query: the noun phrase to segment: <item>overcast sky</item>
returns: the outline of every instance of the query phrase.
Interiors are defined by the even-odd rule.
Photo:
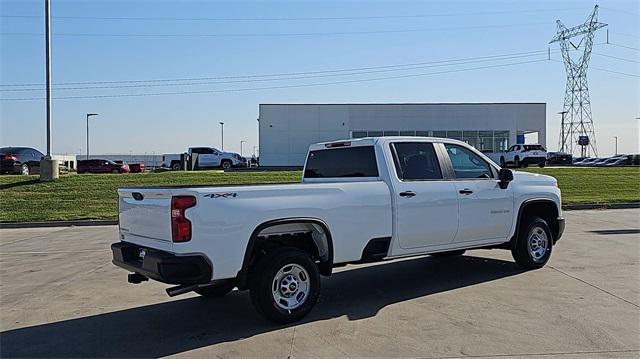
[[[53,153],[85,153],[85,114],[89,112],[101,114],[91,120],[91,147],[93,153],[147,153],[180,152],[193,145],[220,146],[220,120],[225,122],[225,149],[239,151],[240,140],[247,140],[245,156],[257,142],[257,119],[259,103],[434,102],[547,102],[548,148],[556,150],[565,85],[565,71],[562,62],[548,61],[546,51],[551,45],[553,60],[561,60],[557,44],[547,45],[556,32],[555,19],[561,19],[568,27],[582,23],[593,8],[593,1],[571,1],[369,2],[254,2],[250,3],[203,1],[53,1],[53,83],[73,83],[54,88],[53,97],[127,96],[53,100]],[[619,152],[638,153],[639,79],[639,14],[638,1],[600,1],[599,21],[609,23],[609,46],[604,28],[597,33],[588,77],[598,146],[601,155],[613,154],[615,136],[619,136]],[[45,105],[41,88],[44,78],[43,1],[0,0],[0,134],[0,146],[23,145],[45,150]],[[368,68],[359,74],[325,71]],[[189,92],[193,93],[152,96],[148,95],[164,93]],[[410,68],[389,65],[418,64]],[[271,74],[288,74],[280,77],[258,76]],[[452,65],[451,59],[467,59]]]

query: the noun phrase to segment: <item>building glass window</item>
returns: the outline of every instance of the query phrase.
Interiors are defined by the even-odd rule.
[[[428,137],[431,136],[430,131],[416,131],[416,136],[424,137]]]
[[[397,131],[385,131],[383,132],[384,136],[398,136],[399,132]]]
[[[509,131],[494,131],[494,142],[493,151],[496,152],[501,152],[505,151],[508,147],[509,135]]]
[[[379,137],[383,136],[383,131],[368,131],[368,136],[371,137]]]
[[[481,151],[484,152],[493,152],[493,131],[479,131],[479,142],[477,147],[476,148]]]
[[[367,131],[352,131],[352,133],[351,137],[354,138],[360,138],[367,137]]]
[[[447,131],[433,131],[433,137],[447,138],[445,137],[447,137],[446,132]]]
[[[463,131],[463,141],[476,148],[478,147],[478,131]]]
[[[462,131],[453,130],[453,131],[448,130],[447,132],[446,130],[446,137],[449,138],[459,140],[463,140]]]
[[[416,131],[401,131],[399,132],[400,136],[414,136],[416,135]]]

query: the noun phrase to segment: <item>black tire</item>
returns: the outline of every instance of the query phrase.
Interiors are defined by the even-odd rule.
[[[204,297],[211,298],[216,298],[224,296],[233,290],[236,284],[232,283],[227,283],[200,288],[193,290],[198,294]]]
[[[500,165],[502,168],[506,168],[506,162],[504,158],[505,157],[500,157]]]
[[[547,262],[551,255],[554,239],[548,225],[544,219],[536,216],[524,217],[521,223],[515,245],[512,248],[512,255],[516,263],[521,267],[528,270],[542,268]],[[544,246],[540,245],[540,239],[543,231],[544,235]],[[535,232],[539,237],[536,239],[532,237]],[[533,254],[538,252],[538,255]]]
[[[253,305],[259,313],[270,320],[279,323],[291,323],[299,320],[309,313],[316,304],[320,291],[320,276],[318,268],[307,252],[298,249],[289,247],[283,247],[269,252],[252,266],[249,279],[249,285],[250,297]],[[276,282],[277,275],[284,269],[294,265],[304,269],[307,282],[308,293],[300,300],[299,306],[289,309],[284,309],[277,303],[272,290],[274,286],[282,288],[283,281]],[[303,291],[299,291],[291,297],[296,297]]]
[[[221,166],[224,170],[229,169],[233,166],[232,165],[231,161],[227,160],[223,160],[221,163]]]
[[[460,256],[462,255],[467,251],[463,249],[464,250],[457,250],[444,252],[434,253],[430,254],[431,256],[440,258],[451,257]]]
[[[112,170],[113,175],[114,174],[118,174],[122,172],[121,171],[116,169]]]
[[[175,171],[181,170],[181,166],[179,162],[175,161],[171,164],[171,169]]]
[[[544,168],[546,164],[546,161],[542,161],[544,162],[541,162],[537,165],[541,168]]]
[[[26,164],[22,164],[21,169],[21,170],[20,174],[25,175],[29,175],[31,174],[31,170],[28,164],[24,163]]]
[[[520,168],[521,166],[520,160],[518,156],[517,155],[514,159],[514,165],[516,168]]]

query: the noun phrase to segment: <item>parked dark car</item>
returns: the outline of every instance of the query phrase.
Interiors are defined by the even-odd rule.
[[[109,160],[99,159],[92,159],[88,160],[81,160],[77,162],[77,174],[88,173],[126,173],[130,172],[129,166],[125,163],[119,164]]]
[[[145,167],[144,163],[130,163],[128,165],[131,173],[140,173],[144,172]]]
[[[27,147],[2,147],[0,150],[0,173],[21,174],[26,175],[39,173],[40,167],[40,162],[44,156],[41,152],[35,149]]]
[[[573,160],[573,156],[571,154],[560,152],[548,152],[547,154],[547,158],[546,163],[552,165],[568,165],[572,164]]]

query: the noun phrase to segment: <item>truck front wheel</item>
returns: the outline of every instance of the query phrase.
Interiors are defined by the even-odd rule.
[[[258,312],[272,321],[280,323],[291,323],[301,319],[312,310],[316,303],[320,292],[320,276],[318,268],[307,252],[298,249],[285,247],[273,250],[258,260],[252,268],[249,280],[249,286],[251,301]]]
[[[512,248],[512,255],[516,263],[521,267],[528,270],[542,268],[547,262],[551,255],[553,243],[553,238],[547,222],[542,218],[535,216],[524,217],[519,230],[515,245]]]

